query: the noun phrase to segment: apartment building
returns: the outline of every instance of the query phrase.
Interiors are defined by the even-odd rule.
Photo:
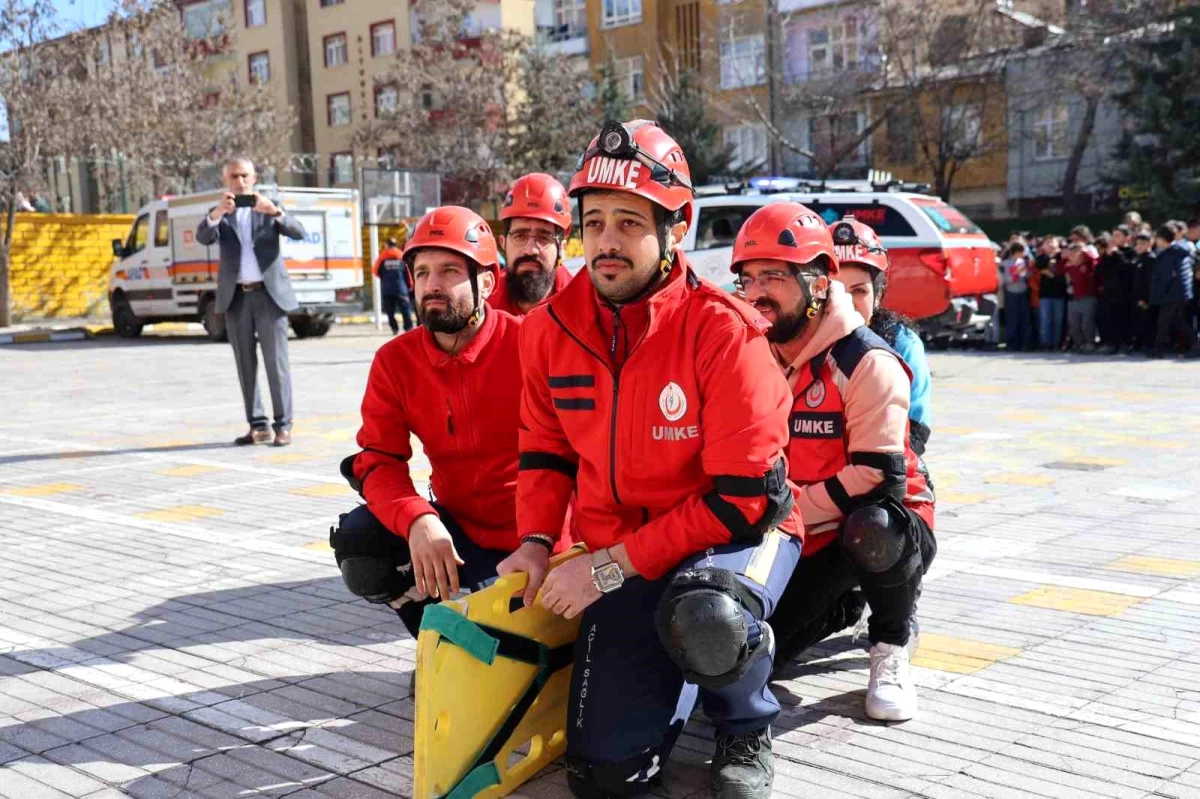
[[[297,113],[298,123],[289,136],[290,149],[297,154],[312,152],[314,143],[309,94],[309,51],[306,45],[306,13],[303,0],[177,0],[187,35],[197,39],[216,36],[226,31],[232,32],[230,48],[209,55],[209,75],[230,77],[243,84],[256,83],[270,85],[281,108],[289,106]],[[275,177],[283,185],[315,185],[310,163],[304,157],[296,157],[288,170],[279,171]]]

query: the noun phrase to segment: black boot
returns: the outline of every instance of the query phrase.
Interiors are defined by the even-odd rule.
[[[709,776],[710,792],[717,799],[768,799],[771,795],[774,772],[771,736],[769,726],[743,734],[719,736],[716,742],[716,750],[712,759]]]

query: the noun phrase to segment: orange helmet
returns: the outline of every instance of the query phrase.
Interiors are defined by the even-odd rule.
[[[572,225],[572,220],[569,197],[561,183],[551,175],[540,173],[531,173],[518,178],[512,185],[506,197],[498,218],[505,220],[521,217],[536,219],[550,223],[562,230],[564,237],[568,236]]]
[[[758,209],[743,224],[734,242],[731,265],[731,272],[740,273],[741,265],[747,261],[764,259],[777,260],[799,265],[808,264],[821,255],[828,256],[830,276],[837,273],[839,262],[829,229],[815,212],[797,202],[769,204]]]
[[[411,269],[413,258],[417,250],[427,248],[443,249],[462,255],[475,265],[492,271],[499,277],[499,260],[497,246],[493,233],[483,218],[470,209],[458,206],[442,206],[427,213],[418,221],[404,248],[403,257]]]
[[[694,194],[689,167],[680,146],[653,121],[635,120],[627,123],[607,122],[582,155],[569,189],[569,195],[573,198],[588,190],[603,190],[627,192],[647,199],[670,212],[681,210],[689,227],[694,217]]]
[[[889,266],[888,255],[873,228],[866,224],[857,220],[851,215],[847,215],[842,220],[829,225],[838,259],[842,265],[855,265],[882,272],[886,272]]]

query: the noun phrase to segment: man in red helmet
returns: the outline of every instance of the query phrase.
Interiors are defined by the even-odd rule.
[[[551,175],[532,173],[517,179],[507,194],[499,216],[506,231],[500,242],[504,249],[506,265],[495,290],[487,299],[490,306],[521,317],[567,285],[572,277],[562,264],[564,243],[570,232],[572,221],[569,198],[563,185]]]
[[[655,782],[701,690],[707,715],[717,728],[717,746],[710,770],[711,791],[718,797],[768,797],[774,773],[769,726],[780,710],[768,687],[774,639],[766,622],[799,557],[800,543],[783,454],[790,396],[752,309],[694,275],[679,245],[695,213],[688,166],[679,145],[652,122],[607,123],[582,157],[570,193],[579,199],[589,279],[577,279],[526,318],[520,338],[524,387],[522,400],[517,510],[521,546],[498,570],[528,572],[527,605],[542,587],[541,604],[564,617],[583,616],[570,692],[567,753],[568,785],[580,797],[622,796],[643,791]],[[570,561],[546,576],[547,562],[573,491],[578,491],[575,531],[593,554]]]
[[[384,344],[375,355],[361,409],[363,421],[357,440],[361,452],[342,461],[342,473],[367,502],[342,517],[329,539],[348,589],[372,603],[390,604],[415,638],[425,606],[465,587],[478,588],[496,579],[496,565],[517,547],[515,500],[518,460],[517,428],[521,387],[518,339],[520,319],[484,306],[495,285],[499,270],[496,243],[486,221],[468,209],[449,205],[426,214],[417,224],[403,252],[423,325]],[[410,434],[419,439],[432,467],[431,484],[437,502],[431,502],[416,491],[410,471]]]
[[[806,528],[803,556],[780,602],[775,622],[781,655],[790,658],[828,634],[855,622],[863,607],[852,592],[857,586],[872,611],[869,621],[871,670],[866,700],[867,715],[880,720],[908,720],[916,712],[917,696],[909,675],[908,640],[922,577],[937,550],[933,532],[933,497],[908,438],[909,374],[902,358],[865,325],[842,284],[832,280],[841,259],[862,260],[878,247],[874,236],[844,220],[831,231],[813,211],[794,202],[764,206],[748,218],[735,240],[731,266],[740,293],[773,323],[767,336],[794,396],[790,417],[789,476],[798,487],[796,497]]]

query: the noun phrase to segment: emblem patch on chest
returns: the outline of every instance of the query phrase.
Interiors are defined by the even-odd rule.
[[[681,387],[673,382],[668,382],[659,395],[658,401],[661,412],[668,422],[674,422],[680,420],[687,412],[687,398]]]
[[[824,403],[826,396],[826,389],[823,379],[817,379],[809,388],[805,394],[805,399],[806,405],[810,408],[818,408]]]

